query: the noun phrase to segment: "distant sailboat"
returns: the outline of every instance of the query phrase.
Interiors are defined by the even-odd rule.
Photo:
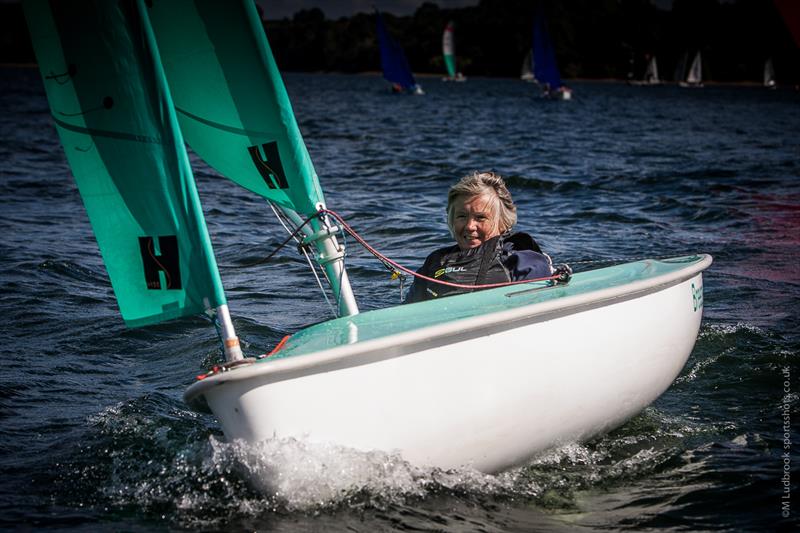
[[[648,64],[645,74],[644,79],[645,83],[653,85],[661,83],[658,72],[656,57],[652,56]]]
[[[377,31],[381,57],[381,64],[383,72],[383,77],[392,84],[392,90],[395,92],[406,92],[419,95],[424,94],[421,87],[416,81],[412,73],[405,55],[401,46],[389,35],[380,12],[376,10],[377,26]]]
[[[545,16],[541,6],[537,5],[534,20],[532,44],[533,54],[533,75],[542,88],[542,96],[557,99],[567,100],[571,99],[571,90],[562,83],[555,56],[555,51],[551,41]]]
[[[775,73],[773,63],[770,57],[765,63],[763,77],[763,86],[774,90],[777,87],[775,77]]]
[[[698,51],[694,58],[687,75],[685,81],[682,81],[678,84],[682,87],[703,87],[702,64],[701,53]]]
[[[629,81],[630,85],[644,86],[659,85],[662,83],[659,77],[657,64],[655,56],[650,56],[643,78],[640,80],[633,80]]]
[[[444,62],[447,72],[447,76],[443,78],[443,81],[456,81],[461,82],[466,81],[466,79],[461,72],[457,72],[456,65],[455,45],[454,36],[454,22],[450,20],[443,31],[442,43]]]
[[[529,49],[523,61],[521,69],[520,79],[527,82],[535,83],[536,79],[533,72],[533,56],[532,49]]]

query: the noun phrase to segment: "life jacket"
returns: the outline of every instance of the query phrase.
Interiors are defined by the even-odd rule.
[[[515,252],[521,250],[529,250],[546,259],[532,237],[524,233],[506,234],[491,238],[478,247],[462,250],[456,245],[435,251],[426,260],[419,273],[437,280],[464,285],[485,285],[511,282],[512,275],[506,263]],[[472,292],[476,289],[459,288],[426,281],[418,278],[414,282],[407,301],[408,303]]]

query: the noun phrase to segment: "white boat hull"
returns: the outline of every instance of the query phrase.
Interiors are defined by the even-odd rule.
[[[700,327],[702,307],[697,305],[698,286],[702,295],[702,275],[698,273],[664,288],[649,289],[587,303],[566,298],[534,313],[529,308],[459,321],[457,329],[452,323],[337,348],[342,353],[319,353],[247,367],[209,378],[219,383],[198,383],[187,391],[187,401],[202,395],[220,421],[227,438],[255,442],[272,438],[296,437],[319,443],[334,443],[362,450],[398,451],[410,463],[448,468],[468,465],[484,472],[496,472],[521,463],[544,450],[568,442],[584,440],[617,427],[643,409],[665,391],[680,372],[692,350]]]

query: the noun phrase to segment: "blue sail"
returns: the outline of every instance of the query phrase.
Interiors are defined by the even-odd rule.
[[[376,11],[377,19],[377,31],[381,57],[381,64],[384,78],[388,81],[399,85],[406,90],[413,90],[417,85],[402,48],[389,34],[386,28],[380,12]]]
[[[539,3],[536,9],[534,17],[532,44],[533,50],[534,72],[535,79],[540,83],[549,86],[549,90],[556,90],[562,86],[562,83],[555,56],[555,52],[553,47],[543,9]]]

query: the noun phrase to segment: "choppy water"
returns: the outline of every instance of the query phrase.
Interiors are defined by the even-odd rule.
[[[393,456],[278,440],[251,449],[225,443],[214,417],[189,412],[180,396],[199,371],[220,356],[212,327],[198,318],[137,330],[123,328],[88,223],[50,118],[37,71],[1,69],[0,274],[3,335],[0,381],[0,528],[127,530],[166,529],[312,531],[512,531],[596,529],[764,530],[796,525],[800,516],[798,379],[800,267],[800,94],[791,91],[711,87],[699,91],[576,82],[574,102],[539,101],[531,86],[515,80],[474,79],[459,85],[424,79],[426,97],[390,96],[381,80],[372,76],[286,75],[286,83],[330,207],[340,213],[375,246],[402,263],[416,268],[431,249],[448,243],[443,208],[447,187],[473,169],[493,169],[506,176],[520,211],[520,228],[533,233],[558,262],[710,252],[716,259],[705,280],[705,320],[695,349],[679,379],[653,406],[608,436],[554,450],[518,469],[498,475],[416,468]],[[198,183],[237,328],[250,354],[271,348],[282,336],[328,316],[327,306],[299,257],[289,250],[267,265],[252,269],[235,268],[266,255],[284,236],[261,200],[221,179],[195,159]],[[350,243],[350,274],[363,309],[396,304],[399,291],[383,269]],[[789,486],[784,486],[784,413],[789,415]],[[269,482],[261,488],[247,482],[254,470]],[[783,518],[781,503],[790,502],[788,518]]]

